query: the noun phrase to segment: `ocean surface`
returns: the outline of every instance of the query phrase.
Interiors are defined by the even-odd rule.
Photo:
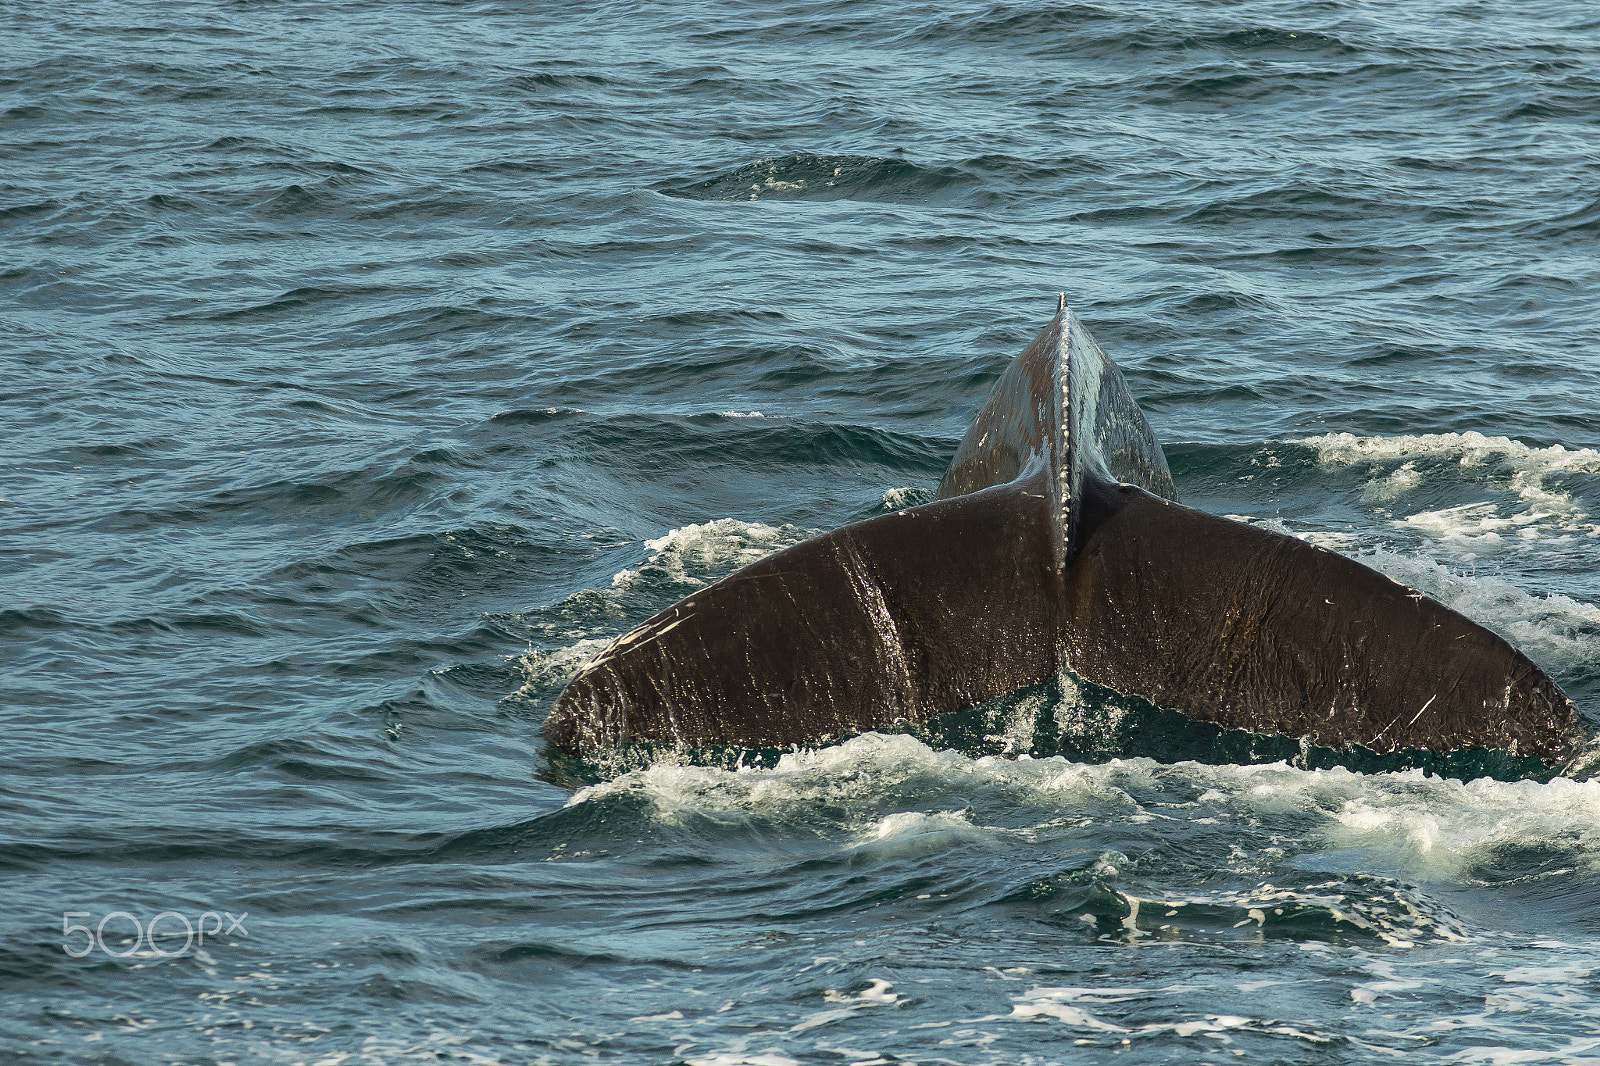
[[[741,764],[683,757],[574,767],[544,748],[540,728],[564,682],[613,636],[743,563],[815,533],[926,499],[998,373],[1066,299],[1124,371],[1167,451],[1182,499],[1353,554],[1503,633],[1600,722],[1600,19],[1592,0],[1174,0],[1049,4],[986,0],[373,3],[13,0],[0,20],[0,1061],[79,1064],[496,1064],[1571,1063],[1600,1061],[1600,777],[1466,781],[1373,767],[1208,760],[1064,677],[988,710],[974,729],[878,735]],[[1072,743],[1034,750],[1046,720]]]

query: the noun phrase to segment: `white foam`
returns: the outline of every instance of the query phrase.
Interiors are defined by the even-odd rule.
[[[789,1029],[792,1034],[823,1026],[856,1015],[865,1008],[894,1004],[900,1001],[900,996],[893,991],[890,983],[881,979],[872,979],[868,987],[854,994],[828,989],[824,995],[825,1002],[841,1005],[809,1014]]]
[[[778,527],[730,518],[724,518],[673,529],[662,537],[646,541],[645,546],[653,554],[635,569],[625,569],[612,576],[612,589],[625,589],[645,573],[662,576],[676,583],[697,586],[803,539],[803,534],[790,524]]]
[[[797,191],[805,188],[808,183],[804,178],[796,182],[784,181],[768,176],[763,182],[751,185],[752,194],[750,199],[756,199],[758,193],[765,191],[769,192],[780,191]]]
[[[922,490],[911,487],[900,487],[887,490],[883,495],[881,505],[885,510],[902,510],[921,502]]]
[[[1482,501],[1416,513],[1394,521],[1395,526],[1426,536],[1438,547],[1464,561],[1474,561],[1510,548],[1518,548],[1540,540],[1546,548],[1569,544],[1580,538],[1600,538],[1600,526],[1566,494],[1546,492],[1541,486],[1525,487],[1518,493],[1528,506],[1502,512],[1501,505],[1491,501]]]
[[[1369,481],[1363,493],[1364,498],[1378,502],[1390,502],[1420,486],[1422,479],[1421,473],[1415,469],[1415,461],[1408,461],[1385,478]]]
[[[580,638],[572,645],[551,649],[531,649],[513,661],[525,677],[524,693],[534,689],[563,685],[598,657],[611,642],[609,638]]]
[[[661,1022],[666,1021],[679,1021],[684,1020],[684,1015],[678,1010],[674,1010],[670,1012],[656,1015],[649,1015],[639,1016],[629,1019],[633,1023]]]
[[[751,184],[749,190],[748,199],[757,201],[762,193],[805,190],[807,183],[807,179],[800,179],[794,182],[784,181],[777,177],[777,164],[763,159],[757,166],[767,163],[767,174],[764,179]]]
[[[1600,868],[1600,781],[1581,782],[1559,777],[1545,783],[1530,781],[1503,782],[1487,778],[1466,782],[1426,775],[1419,769],[1396,773],[1360,774],[1340,768],[1306,771],[1278,765],[1200,767],[1190,763],[1173,766],[1209,783],[1236,818],[1278,810],[1320,813],[1320,828],[1312,829],[1334,847],[1358,848],[1381,857],[1382,867],[1402,870],[1420,879],[1450,879],[1505,845],[1527,846],[1542,842],[1572,853],[1572,860]]]
[[[1382,852],[1387,860],[1424,878],[1453,879],[1473,864],[1490,858],[1498,848],[1542,843],[1567,853],[1571,863],[1600,870],[1600,781],[1578,782],[1559,777],[1547,783],[1494,781],[1486,778],[1468,783],[1421,776],[1420,770],[1392,776],[1391,787],[1356,792],[1343,800],[1325,834],[1332,845]],[[1571,872],[1569,868],[1545,872],[1544,877]]]
[[[1082,1003],[1116,1003],[1117,999],[1106,1000],[1099,997],[1094,989],[1039,987],[1018,996],[1010,1017],[1018,1019],[1049,1017],[1077,1027],[1116,1033],[1128,1033],[1134,1031],[1103,1020],[1091,1013]]]
[[[1546,1062],[1563,1066],[1589,1066],[1600,1061],[1600,1038],[1568,1037],[1565,1045],[1542,1049],[1510,1048],[1494,1045],[1467,1047],[1448,1056],[1441,1061],[1466,1064],[1484,1064],[1488,1066],[1510,1066],[1514,1064]]]
[[[886,816],[860,834],[862,839],[852,851],[875,859],[906,858],[938,853],[965,843],[987,843],[1004,830],[982,828],[973,824],[968,814],[962,811],[943,811],[929,812],[907,811]]]
[[[1361,437],[1348,433],[1333,433],[1291,441],[1315,449],[1322,464],[1332,466],[1431,457],[1457,458],[1463,467],[1481,466],[1496,458],[1509,462],[1517,469],[1540,474],[1561,471],[1600,472],[1600,451],[1589,449],[1568,449],[1558,445],[1536,448],[1507,437],[1489,437],[1475,431],[1460,433]]]
[[[751,1053],[733,1050],[714,1052],[709,1055],[691,1057],[683,1060],[689,1066],[802,1066],[801,1061],[782,1054],[778,1049],[773,1048],[757,1053]]]
[[[1474,557],[1506,547],[1509,540],[1539,540],[1540,531],[1535,524],[1552,517],[1552,512],[1532,510],[1503,516],[1494,502],[1484,501],[1413,514],[1402,519],[1403,524],[1432,538],[1445,547],[1465,556]]]
[[[1482,780],[1465,783],[1420,772],[1362,774],[1343,769],[1301,770],[1282,763],[1251,765],[1160,764],[1146,758],[1092,765],[1051,758],[968,757],[952,751],[935,751],[911,736],[869,733],[835,746],[787,754],[774,767],[728,770],[660,762],[579,791],[569,801],[570,807],[628,793],[646,799],[655,819],[676,825],[691,817],[727,823],[757,817],[816,826],[818,809],[838,810],[841,853],[873,847],[1017,845],[1077,823],[1087,804],[1097,811],[1180,821],[1250,827],[1269,817],[1311,818],[1307,831],[1336,848],[1363,849],[1385,868],[1419,879],[1452,879],[1504,846],[1546,844],[1569,855],[1568,864],[1600,870],[1600,782],[1557,778],[1547,783]],[[1450,939],[1448,916],[1430,916],[1420,927],[1411,921],[1403,895],[1382,894],[1369,923],[1390,922],[1402,937],[1415,928],[1430,939]],[[1194,898],[1249,910],[1278,905],[1272,883],[1233,896]],[[984,808],[991,803],[1005,826],[985,825]],[[957,814],[942,807],[955,795],[971,806]],[[1018,807],[1032,811],[1031,825],[1015,823]],[[902,805],[902,810],[885,815],[884,803]],[[1194,799],[1175,803],[1173,796],[1188,793]]]
[[[1152,909],[1165,907],[1172,911],[1192,904],[1226,908],[1245,915],[1233,927],[1265,929],[1269,921],[1289,920],[1324,911],[1334,922],[1376,937],[1393,948],[1414,947],[1421,943],[1460,942],[1469,939],[1466,931],[1452,915],[1401,885],[1376,879],[1360,886],[1338,877],[1318,883],[1284,888],[1266,881],[1247,891],[1224,891],[1190,894],[1177,899],[1142,900]],[[1133,926],[1129,920],[1130,940],[1145,934]]]
[[[1514,439],[1470,432],[1392,437],[1359,437],[1345,432],[1294,440],[1317,451],[1321,464],[1334,466],[1401,461],[1399,468],[1368,481],[1362,495],[1371,502],[1392,503],[1420,487],[1425,479],[1416,466],[1419,459],[1454,460],[1465,472],[1479,471],[1480,480],[1499,490],[1511,493],[1518,502],[1503,510],[1501,502],[1483,501],[1415,513],[1394,521],[1399,527],[1424,536],[1460,559],[1471,560],[1532,541],[1600,537],[1600,526],[1568,492],[1550,488],[1544,478],[1557,473],[1600,473],[1600,452],[1590,449],[1569,449],[1556,445],[1537,449]]]
[[[890,983],[881,979],[871,979],[868,987],[853,994],[840,992],[836,990],[827,990],[824,997],[828,1002],[871,1004],[892,1004],[900,1001],[900,995],[894,992]]]
[[[1130,1000],[1192,991],[1192,986],[1154,991],[1057,987],[1038,987],[1016,998],[1010,1018],[1024,1020],[1043,1017],[1052,1018],[1074,1027],[1112,1034],[1143,1035],[1170,1032],[1179,1037],[1206,1036],[1224,1044],[1231,1043],[1230,1032],[1240,1030],[1291,1036],[1315,1044],[1331,1043],[1333,1036],[1242,1016],[1210,1014],[1187,1020],[1150,1023],[1128,1027],[1105,1021],[1088,1010],[1088,1006],[1117,1004]]]
[[[1579,982],[1587,978],[1592,971],[1592,967],[1577,963],[1565,963],[1551,966],[1529,966],[1515,967],[1502,975],[1502,981],[1509,982],[1535,984],[1566,984]]]
[[[881,795],[928,787],[968,785],[1023,789],[1033,800],[1068,797],[1125,798],[1114,782],[1123,777],[1145,781],[1158,764],[1145,760],[1118,760],[1096,766],[1053,759],[970,758],[952,750],[936,751],[912,736],[869,732],[835,745],[786,753],[771,767],[744,766],[731,770],[661,761],[578,791],[568,800],[568,807],[627,793],[646,797],[661,820],[675,823],[688,814],[726,819],[758,812],[776,818],[791,813],[810,822],[818,805],[874,804]],[[923,822],[882,822],[883,814],[875,812],[851,824],[858,833],[848,846],[854,847],[881,831],[893,836]],[[991,831],[973,824],[957,832],[986,835]],[[957,829],[946,819],[941,828]]]
[[[1305,530],[1292,529],[1279,519],[1237,514],[1224,514],[1229,519],[1271,530],[1285,536],[1295,537],[1313,545],[1344,554],[1352,555],[1361,549],[1361,541],[1355,534],[1341,531]]]

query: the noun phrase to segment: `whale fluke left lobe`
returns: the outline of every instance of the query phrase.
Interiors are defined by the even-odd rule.
[[[560,750],[578,752],[632,743],[768,747],[815,743],[969,707],[1049,677],[1055,670],[1061,580],[1050,568],[1050,532],[1040,477],[870,519],[770,555],[689,597],[621,637],[567,686],[545,726],[546,737]]]

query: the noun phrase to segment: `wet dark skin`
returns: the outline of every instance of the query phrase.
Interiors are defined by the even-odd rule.
[[[1546,675],[1506,641],[1443,605],[1343,556],[1295,538],[1178,505],[1163,454],[1117,369],[1062,305],[1055,319],[1001,377],[958,449],[935,502],[840,529],[767,557],[688,597],[621,637],[568,684],[544,728],[558,750],[577,755],[631,743],[756,748],[812,744],[964,710],[1062,671],[1216,725],[1371,751],[1489,749],[1562,765],[1576,756],[1584,737],[1578,710]]]

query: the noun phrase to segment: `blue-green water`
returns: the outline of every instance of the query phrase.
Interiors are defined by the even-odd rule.
[[[89,3],[20,1],[0,9],[0,698],[8,740],[0,759],[0,1058],[64,1063],[640,1063],[1581,1062],[1600,1055],[1600,781],[1470,782],[1333,769],[1113,760],[1119,714],[1060,681],[998,713],[982,752],[876,735],[742,770],[659,763],[575,781],[543,750],[539,728],[563,682],[612,635],[778,545],[927,496],[993,379],[1067,295],[1144,403],[1187,503],[1281,526],[1374,564],[1508,635],[1600,720],[1600,22],[1586,2],[921,3]],[[1044,715],[1095,758],[1028,757],[1029,725]]]

